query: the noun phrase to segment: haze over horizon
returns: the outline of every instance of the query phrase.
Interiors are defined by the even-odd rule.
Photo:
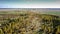
[[[28,11],[39,12],[42,14],[47,14],[56,15],[60,16],[60,8],[0,8],[0,12],[3,11],[7,11],[5,12],[9,11],[7,12],[11,11],[12,11],[12,12],[17,10],[18,11]]]

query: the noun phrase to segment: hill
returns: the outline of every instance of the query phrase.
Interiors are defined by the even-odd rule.
[[[60,34],[60,17],[55,15],[48,15],[48,14],[40,14],[41,13],[31,12],[31,11],[19,11],[18,13],[15,13],[14,12],[9,14],[4,12],[6,14],[3,14],[3,13],[2,14],[0,13],[0,34]],[[14,13],[14,14],[13,13]]]

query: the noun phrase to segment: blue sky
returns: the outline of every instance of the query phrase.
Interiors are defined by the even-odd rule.
[[[58,7],[59,9],[60,5],[60,1],[59,3],[60,0],[0,0],[0,8],[45,8],[43,7],[47,8],[45,7],[49,8],[47,7],[53,7],[57,8]]]

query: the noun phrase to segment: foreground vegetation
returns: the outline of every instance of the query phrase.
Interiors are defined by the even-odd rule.
[[[18,14],[0,14],[0,34],[60,34],[60,17],[59,16],[51,15],[41,14],[33,12],[21,12]]]

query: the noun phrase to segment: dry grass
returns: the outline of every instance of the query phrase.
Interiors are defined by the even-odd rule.
[[[52,15],[39,14],[39,13],[27,11],[29,12],[26,11],[24,12],[25,11],[22,12],[21,10],[20,14],[7,14],[5,15],[4,13],[4,16],[2,15],[3,18],[2,19],[3,22],[0,22],[0,34],[44,34],[42,33],[47,34],[51,34],[55,33],[56,34],[60,33],[60,25],[59,27],[60,24],[60,17]],[[57,29],[56,32],[53,30]],[[57,24],[58,22],[59,24]],[[1,19],[1,18],[0,17],[0,19]],[[7,21],[4,21],[5,20]]]

